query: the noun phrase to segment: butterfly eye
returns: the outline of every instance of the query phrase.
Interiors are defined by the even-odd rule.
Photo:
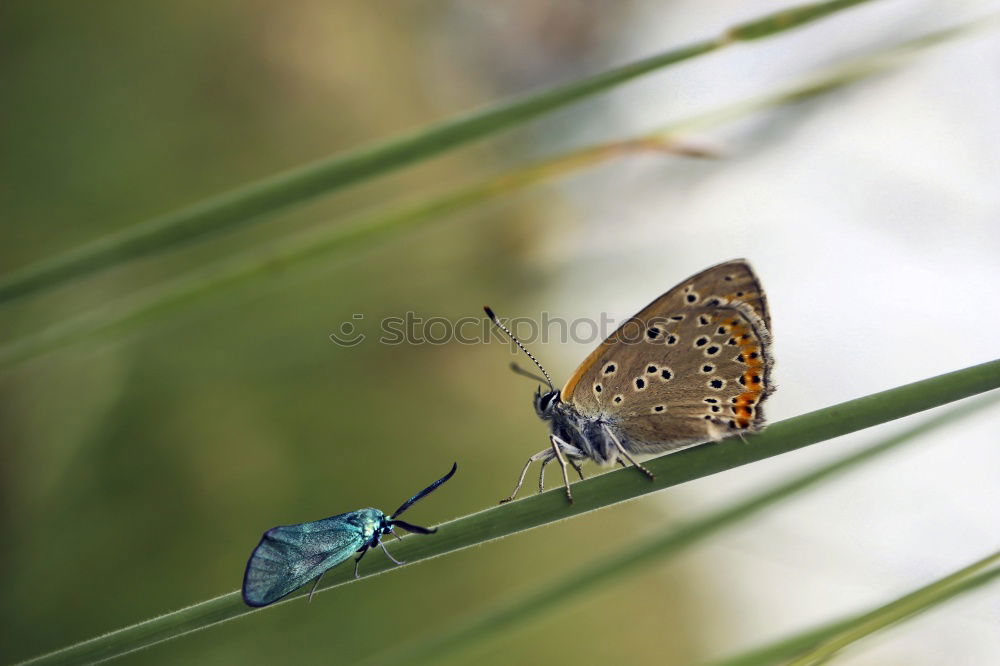
[[[541,396],[539,403],[539,409],[543,412],[547,411],[550,407],[555,401],[558,397],[558,391],[553,391]]]

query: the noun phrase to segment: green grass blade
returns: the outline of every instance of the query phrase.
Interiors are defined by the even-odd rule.
[[[534,620],[539,616],[625,576],[638,574],[643,567],[660,564],[663,560],[772,505],[808,489],[942,427],[949,425],[983,408],[997,405],[998,395],[989,395],[984,399],[968,402],[885,439],[876,444],[719,510],[680,526],[675,526],[641,543],[630,544],[619,553],[590,566],[582,568],[518,599],[482,613],[454,628],[426,639],[392,649],[374,656],[369,662],[380,666],[399,663],[413,664],[442,659],[465,647],[513,630]]]
[[[996,580],[1000,575],[1000,551],[954,573],[876,609],[809,630],[771,644],[719,662],[714,662],[713,666],[771,666],[777,664],[793,664],[800,666],[824,663],[842,649],[877,631],[931,609],[944,602]]]
[[[0,368],[13,366],[66,345],[125,330],[196,303],[214,294],[277,274],[282,274],[351,249],[359,250],[453,214],[510,193],[548,181],[639,150],[653,150],[691,156],[679,139],[685,132],[702,130],[729,122],[766,109],[794,103],[829,92],[906,63],[927,48],[993,25],[997,21],[980,21],[932,33],[864,57],[843,62],[777,90],[669,124],[651,134],[581,149],[518,168],[472,186],[387,211],[378,211],[326,228],[299,234],[263,251],[255,250],[222,261],[191,274],[158,285],[61,322],[39,332],[0,346]]]
[[[255,280],[278,274],[286,274],[291,269],[346,252],[372,246],[382,240],[464,209],[479,205],[508,193],[539,184],[612,158],[640,150],[674,151],[669,139],[642,137],[578,150],[535,164],[515,169],[481,183],[388,211],[378,211],[326,228],[302,233],[270,246],[264,251],[250,251],[179,278],[148,288],[130,296],[68,319],[22,339],[0,346],[0,368],[11,367],[65,345],[125,330],[198,302],[207,297]]]
[[[687,449],[648,461],[645,465],[657,475],[654,482],[630,469],[614,471],[574,484],[576,503],[569,506],[561,488],[443,523],[434,538],[404,538],[393,552],[399,558],[411,564],[596,510],[699,478],[793,451],[828,439],[867,428],[1000,387],[1000,360],[995,360],[828,407],[773,424],[761,433],[747,436],[745,444],[739,437]],[[225,621],[265,609],[254,610],[244,607],[239,590],[79,643],[25,663],[50,664],[91,662],[109,659]],[[351,567],[338,567],[326,574],[321,591],[355,581]],[[377,558],[365,571],[363,579],[394,568],[391,563]],[[301,602],[309,589],[303,589],[268,609],[287,602]]]
[[[668,51],[585,78],[528,95],[375,144],[367,146],[264,179],[186,208],[142,223],[54,257],[44,259],[14,271],[0,279],[0,303],[31,294],[145,255],[156,253],[203,236],[253,223],[287,208],[461,146],[607,90],[635,78],[742,41],[774,35],[826,17],[831,14],[872,0],[836,0],[799,6],[730,28],[718,37]]]
[[[860,617],[815,648],[789,663],[789,666],[812,666],[826,662],[843,649],[887,627],[933,607],[942,601],[991,581],[1000,576],[1000,550],[946,577]]]

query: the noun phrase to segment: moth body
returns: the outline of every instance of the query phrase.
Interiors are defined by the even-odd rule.
[[[385,535],[394,535],[397,526],[409,532],[429,535],[437,530],[413,525],[397,518],[413,504],[453,476],[457,468],[456,463],[449,473],[406,501],[390,516],[375,508],[360,509],[316,521],[271,528],[264,534],[247,563],[242,589],[243,601],[251,607],[266,606],[284,597],[311,580],[315,580],[314,592],[323,574],[355,553],[360,553],[355,559],[355,577],[359,577],[357,565],[368,550],[380,546],[394,564],[404,564],[390,555],[381,540]]]

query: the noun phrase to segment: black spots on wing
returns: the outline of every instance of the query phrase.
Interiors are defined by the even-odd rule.
[[[714,345],[710,345],[712,346],[707,347],[704,352],[706,356],[713,356],[718,355],[721,350],[720,346]]]
[[[717,390],[721,390],[725,385],[725,380],[717,378],[709,381],[707,385],[712,389]]]
[[[664,405],[657,405],[652,408],[652,412],[658,413],[662,412],[666,409]]]
[[[647,329],[646,334],[649,339],[655,339],[659,336],[661,332],[659,328],[654,326]]]
[[[641,377],[637,377],[634,381],[634,385],[636,389],[641,391],[645,389],[647,385],[645,380]]]
[[[609,363],[605,366],[604,371],[603,371],[605,375],[612,374],[617,370],[616,365],[613,363]]]
[[[671,334],[667,336],[665,341],[667,345],[675,345],[679,341],[679,337],[675,334]]]
[[[749,358],[752,359],[756,359],[759,357],[759,353],[755,351],[749,354]]]
[[[715,404],[719,402],[717,398],[711,397],[706,397],[705,399],[704,397],[704,402],[711,404]],[[735,397],[733,400],[735,401]]]
[[[705,326],[711,323],[711,319],[705,315],[699,315],[698,320],[698,326]]]
[[[708,373],[712,373],[715,369],[715,367],[711,364],[704,364],[701,368],[701,372],[708,374]]]
[[[596,383],[594,386],[594,391],[599,394],[603,391],[603,387],[600,383]]]
[[[705,420],[712,420],[713,417],[710,415],[706,414],[703,418]]]
[[[716,413],[720,411],[721,409],[722,408],[718,405],[712,405],[710,408],[711,411]]]
[[[738,382],[742,385],[745,386],[746,384],[746,380],[744,376],[742,375],[738,378]]]
[[[732,275],[726,275],[723,279],[726,281],[731,281],[734,279]]]
[[[760,384],[762,380],[760,376],[758,375],[753,375],[751,378],[751,382],[755,384]]]
[[[700,347],[704,346],[709,343],[709,338],[705,336],[701,336],[694,341],[694,347]]]
[[[646,369],[646,373],[649,374],[656,374],[658,369],[657,370],[657,366],[653,365],[649,365]]]
[[[613,400],[616,404],[620,404],[623,400],[623,396],[621,395],[616,395],[613,399]]]
[[[736,356],[734,360],[739,363],[747,363],[743,354],[738,354],[740,355]]]
[[[694,291],[693,285],[686,285],[683,290],[684,296],[686,303],[691,304],[695,303],[699,298],[698,293]]]
[[[734,294],[738,297],[740,297],[744,296],[744,292],[743,291],[739,291]]]
[[[668,368],[664,368],[660,370],[660,376],[662,380],[666,381],[672,379],[673,375],[672,371]]]
[[[670,317],[669,317],[672,321],[676,321],[679,322],[684,320],[685,319],[685,315],[681,314],[679,315],[674,315]]]
[[[714,298],[707,299],[703,304],[709,307],[715,307],[720,306],[721,302],[718,298],[712,297]]]
[[[738,344],[737,340],[734,338],[730,338],[727,342],[728,345],[730,345],[734,346]]]

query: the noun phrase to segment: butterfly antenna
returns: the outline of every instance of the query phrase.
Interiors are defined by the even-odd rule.
[[[443,477],[439,479],[406,501],[390,516],[390,520],[395,518],[400,515],[416,502],[426,496],[452,477],[455,473],[457,469],[457,463],[453,463],[451,470]]]
[[[511,362],[509,367],[511,371],[518,375],[530,378],[536,381],[540,382],[545,383],[545,379],[538,375],[522,368],[515,362]]]
[[[498,320],[495,314],[489,306],[484,306],[484,311],[493,323],[509,337],[517,346],[521,350],[530,358],[542,373],[551,391],[555,389],[548,373],[540,363],[513,334],[507,327]]]

